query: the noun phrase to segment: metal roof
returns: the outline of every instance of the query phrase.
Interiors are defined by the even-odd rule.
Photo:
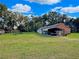
[[[47,26],[42,27],[39,29],[46,30],[53,28],[60,28],[63,29],[61,28],[66,29],[64,28],[69,29],[71,29],[63,23],[58,23],[58,24]]]

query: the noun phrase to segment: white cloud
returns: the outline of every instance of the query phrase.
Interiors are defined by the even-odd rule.
[[[78,17],[72,16],[67,16],[70,18],[76,19]]]
[[[62,0],[29,0],[27,1],[34,2],[42,4],[48,4],[49,5],[58,3]]]
[[[51,10],[53,11],[57,11],[61,9],[63,7],[56,7]]]
[[[69,6],[71,7],[56,7],[53,9],[52,10],[52,11],[56,11],[62,13],[75,13],[79,12],[79,6],[74,6],[76,7]]]
[[[75,6],[77,7],[65,7],[60,10],[67,13],[74,13],[79,12],[79,6]]]
[[[30,11],[31,11],[31,7],[27,5],[19,4],[17,4],[11,7],[13,8],[10,9],[8,9],[14,12],[26,13]]]

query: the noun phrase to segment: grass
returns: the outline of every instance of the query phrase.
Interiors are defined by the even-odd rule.
[[[8,34],[0,35],[0,59],[79,59],[79,39],[78,41],[79,37],[79,34],[77,33],[73,33],[67,36],[63,37],[56,37],[41,35],[37,33],[32,32],[30,33],[16,34]]]
[[[79,33],[73,33],[67,36],[68,37],[71,39],[79,39]]]

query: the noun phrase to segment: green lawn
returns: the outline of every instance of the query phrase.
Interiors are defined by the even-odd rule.
[[[42,35],[35,33],[25,33],[21,34],[8,34],[0,35],[0,59],[79,59],[79,35],[78,33],[74,33],[67,35],[69,36],[61,37],[55,37]]]

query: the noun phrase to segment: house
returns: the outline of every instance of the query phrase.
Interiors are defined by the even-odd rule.
[[[63,23],[58,23],[58,24],[47,26],[41,28],[36,31],[39,33],[48,35],[57,36],[63,36],[69,34],[71,32],[71,28]]]

